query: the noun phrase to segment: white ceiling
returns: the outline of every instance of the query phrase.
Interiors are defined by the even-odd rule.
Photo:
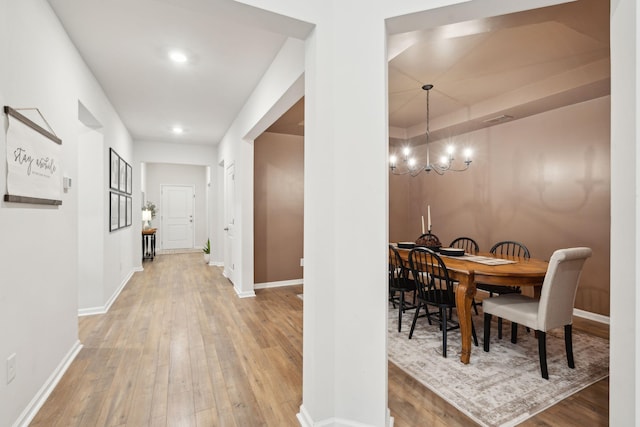
[[[309,25],[264,13],[229,0],[49,0],[72,40],[106,92],[134,139],[155,141],[184,140],[188,142],[217,144],[224,134],[288,35],[303,38],[310,29]],[[575,2],[499,17],[451,25],[430,30],[391,36],[389,42],[389,113],[390,135],[405,139],[424,133],[426,117],[423,84],[430,83],[436,87],[430,92],[432,136],[436,138],[487,126],[486,120],[505,115],[515,119],[609,94],[609,2],[605,0],[580,0]],[[295,134],[304,133],[302,100],[271,127],[270,131]],[[167,53],[172,48],[184,49],[190,57],[189,63],[178,65],[168,60]],[[170,128],[177,124],[184,126],[187,132],[179,137],[171,134]]]

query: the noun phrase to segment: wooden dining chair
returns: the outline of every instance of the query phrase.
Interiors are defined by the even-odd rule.
[[[389,249],[388,277],[389,281],[389,300],[393,305],[394,309],[398,304],[398,332],[401,332],[402,314],[408,309],[412,309],[416,308],[415,304],[416,300],[415,291],[415,281],[410,276],[409,271],[405,266],[403,261],[398,251],[394,246],[390,244]],[[408,304],[405,297],[407,292],[413,292],[413,304]]]
[[[449,245],[449,247],[464,249],[465,253],[470,253],[474,254],[480,252],[479,246],[475,240],[469,237],[458,237],[452,241]]]
[[[510,320],[512,324],[512,342],[517,343],[517,325],[521,324],[533,329],[537,332],[540,366],[542,377],[549,380],[546,356],[546,332],[555,328],[564,327],[565,344],[568,367],[575,368],[572,344],[572,316],[578,284],[584,263],[592,254],[592,249],[584,247],[573,248],[556,250],[551,257],[542,288],[540,300],[517,294],[509,294],[487,299],[483,302],[484,316],[484,351],[488,352],[490,348],[490,330],[491,320],[493,315]]]
[[[479,252],[480,250],[479,246],[475,240],[469,237],[458,237],[453,240],[448,246],[454,248],[464,249],[465,253],[475,254]],[[472,306],[476,315],[478,315],[478,310],[477,306],[479,305],[474,297],[472,302]]]
[[[427,317],[429,325],[434,321],[439,325],[442,334],[442,345],[443,357],[447,356],[447,332],[459,328],[459,322],[452,319],[451,311],[456,307],[453,285],[446,266],[442,260],[435,252],[427,248],[419,247],[411,250],[409,254],[409,261],[411,272],[414,278],[417,291],[417,307],[415,311],[408,339],[412,338],[418,317]],[[478,345],[476,333],[472,323],[472,333],[475,345]],[[419,312],[423,307],[426,313],[421,316]],[[429,307],[437,309],[430,312]]]
[[[490,250],[490,253],[497,255],[504,255],[530,259],[530,253],[527,247],[522,243],[515,241],[501,241],[494,244]],[[488,285],[480,283],[476,285],[476,289],[479,289],[489,293],[490,298],[495,294],[499,295],[512,294],[521,294],[521,289],[517,286],[504,286]],[[502,338],[502,319],[498,318],[498,334],[499,338]]]

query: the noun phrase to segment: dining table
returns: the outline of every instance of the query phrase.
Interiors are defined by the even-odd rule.
[[[478,253],[470,254],[466,253],[462,256],[448,256],[439,254],[448,270],[450,278],[458,283],[455,292],[455,298],[460,327],[462,349],[460,357],[461,362],[465,364],[470,363],[472,330],[471,325],[472,306],[476,293],[476,283],[500,286],[506,285],[510,286],[533,287],[534,297],[540,296],[540,292],[548,266],[548,261],[532,258],[524,258],[505,255],[486,253]],[[410,249],[398,247],[398,251],[408,267]]]

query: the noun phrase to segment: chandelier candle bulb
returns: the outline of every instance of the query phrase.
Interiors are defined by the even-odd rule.
[[[424,217],[422,214],[421,218],[422,234],[425,234],[425,232]]]
[[[430,204],[429,206],[428,204],[428,230],[430,234],[432,226],[431,219]],[[424,224],[423,226],[423,235],[424,233]]]

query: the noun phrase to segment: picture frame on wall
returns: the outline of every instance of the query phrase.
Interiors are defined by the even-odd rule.
[[[126,222],[127,216],[126,217],[127,209],[127,198],[124,194],[119,194],[119,224],[119,228],[122,228],[126,226]]]
[[[119,190],[120,163],[120,158],[118,154],[110,147],[110,188],[115,190]]]
[[[120,192],[125,192],[126,190],[126,186],[127,182],[126,177],[127,163],[121,158],[119,158],[119,184],[118,188]]]
[[[110,220],[109,231],[116,231],[119,227],[119,194],[112,192],[110,192]]]
[[[126,201],[126,225],[127,227],[132,225],[132,198],[127,196]]]
[[[126,190],[125,192],[130,195],[132,194],[132,169],[131,165],[127,163],[126,166]]]

